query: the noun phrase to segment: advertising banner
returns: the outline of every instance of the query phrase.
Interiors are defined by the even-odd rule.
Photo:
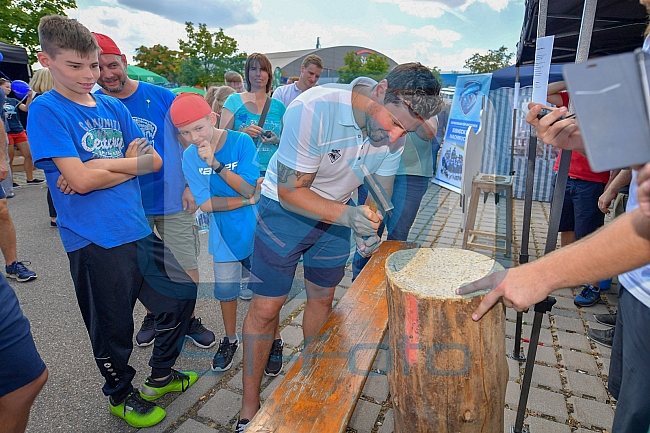
[[[465,143],[467,130],[471,125],[477,132],[480,127],[480,114],[483,95],[488,96],[491,82],[492,74],[476,74],[478,75],[461,76],[457,78],[456,87],[443,144],[440,151],[440,158],[435,175],[435,183],[460,194],[461,186],[462,172],[465,156]]]

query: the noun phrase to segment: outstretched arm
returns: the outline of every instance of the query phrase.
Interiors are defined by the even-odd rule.
[[[472,320],[478,320],[502,298],[505,305],[521,311],[543,300],[553,291],[562,288],[575,286],[590,281],[602,280],[637,268],[650,262],[650,218],[645,216],[640,209],[637,209],[619,217],[609,224],[584,239],[555,251],[533,262],[493,274],[458,289],[458,294],[466,294],[486,289],[490,290],[472,316]]]

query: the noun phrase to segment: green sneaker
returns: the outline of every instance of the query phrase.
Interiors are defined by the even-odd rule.
[[[198,379],[197,373],[192,371],[180,372],[172,369],[171,379],[166,384],[162,385],[159,384],[150,377],[144,383],[140,392],[142,398],[148,401],[152,401],[157,399],[170,392],[183,392],[195,383]]]
[[[136,389],[130,393],[124,401],[117,405],[113,405],[109,397],[109,404],[110,412],[114,415],[125,420],[131,426],[138,428],[150,427],[159,423],[165,418],[166,414],[165,410],[157,406],[153,403],[143,400],[140,395],[139,391]]]

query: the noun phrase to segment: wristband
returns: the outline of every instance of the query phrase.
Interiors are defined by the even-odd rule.
[[[218,168],[214,170],[216,174],[218,174],[225,168],[225,164],[222,162],[218,163],[220,164]]]

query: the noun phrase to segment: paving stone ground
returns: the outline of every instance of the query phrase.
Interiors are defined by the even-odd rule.
[[[585,333],[590,327],[603,328],[593,319],[593,314],[616,312],[616,282],[601,303],[593,308],[578,308],[573,303],[573,298],[580,288],[567,288],[554,293],[557,302],[549,314],[544,315],[524,424],[533,433],[599,432],[610,431],[616,404],[606,388],[610,351],[588,340]],[[231,432],[239,410],[241,399],[241,359],[231,370],[216,377],[216,385],[163,432],[200,432]],[[424,247],[460,248],[462,241],[459,195],[431,184],[422,202],[420,210],[408,240],[418,242]],[[393,413],[386,376],[387,362],[386,350],[380,350],[373,366],[380,373],[368,379],[348,428],[349,433],[389,433],[393,431]],[[302,311],[304,296],[297,296],[284,307],[280,318],[283,322],[282,336],[287,344],[285,357],[298,356],[302,341]],[[525,363],[508,359],[509,374],[506,399],[504,432],[508,432],[515,421]],[[529,251],[530,261],[540,257],[544,251],[549,210],[549,203],[533,202],[530,246]],[[513,267],[520,252],[523,201],[515,199],[513,252],[510,256],[485,250],[476,250],[495,259],[506,267]],[[493,199],[479,205],[478,230],[494,232],[496,226],[504,233],[505,210],[503,205],[495,206]],[[507,310],[506,348],[509,353],[514,347],[515,311]],[[522,353],[526,356],[534,314],[530,312],[525,314],[521,346]],[[279,383],[288,369],[286,364],[281,376],[263,381],[262,397],[266,398]],[[334,296],[338,301],[352,282],[349,270]]]
[[[579,433],[611,431],[616,403],[606,389],[611,350],[596,344],[586,338],[587,329],[605,329],[595,321],[594,314],[614,313],[617,308],[617,285],[615,280],[608,292],[603,292],[603,302],[592,307],[578,308],[573,303],[573,297],[580,292],[580,288],[564,288],[553,293],[557,301],[550,313],[544,315],[533,371],[532,387],[529,394],[524,424],[533,433],[575,432]],[[142,433],[230,433],[240,410],[242,391],[242,372],[241,351],[238,351],[231,371],[216,374],[207,369],[197,383],[185,393],[175,398],[163,398],[169,416],[160,425],[146,429]],[[432,185],[424,197],[420,211],[408,238],[425,247],[460,248],[462,241],[460,200],[458,194]],[[386,340],[373,363],[373,370],[379,374],[369,378],[348,429],[348,433],[392,433],[394,415],[390,400],[386,372],[390,367]],[[283,379],[286,372],[300,353],[302,341],[302,312],[305,296],[300,293],[285,305],[280,314],[283,336],[286,342],[284,372],[275,378],[264,378],[261,396],[266,399]],[[505,423],[504,432],[508,432],[515,421],[523,374],[526,364],[507,358],[509,373],[504,411]],[[531,232],[528,252],[532,261],[544,252],[549,211],[549,203],[533,202]],[[479,205],[478,230],[504,233],[505,210],[502,204],[495,206],[493,199]],[[506,267],[514,266],[520,253],[523,200],[514,200],[514,231],[513,250],[510,256],[485,250],[476,250],[495,259]],[[516,313],[510,309],[506,311],[507,331],[505,339],[507,353],[513,350]],[[526,356],[534,312],[523,314],[524,330],[519,347]],[[351,283],[351,274],[349,270],[334,294],[337,301],[342,298]],[[190,352],[202,365],[210,362],[213,350],[196,350]],[[14,179],[24,185],[24,174],[19,172]],[[239,325],[245,313],[243,309],[237,313]],[[19,190],[17,194],[27,194],[27,190]],[[38,327],[38,320],[33,320],[32,325]]]

